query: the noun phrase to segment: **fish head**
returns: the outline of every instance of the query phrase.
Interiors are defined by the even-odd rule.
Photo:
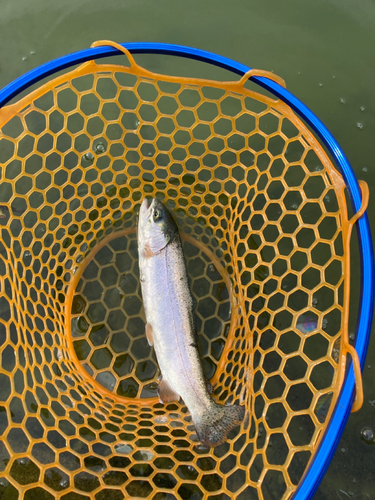
[[[178,232],[177,226],[172,216],[164,204],[158,198],[153,198],[150,204],[146,198],[144,198],[139,212],[138,231],[138,246],[145,256],[151,256],[163,250],[175,237]]]

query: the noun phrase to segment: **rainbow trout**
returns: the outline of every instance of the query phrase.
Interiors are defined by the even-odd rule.
[[[200,361],[193,315],[193,300],[189,290],[187,273],[177,226],[171,215],[162,202],[154,198],[150,204],[144,199],[139,213],[138,236],[139,266],[142,292],[147,324],[145,329],[148,342],[154,347],[162,376],[158,386],[158,395],[161,402],[165,404],[182,398],[190,412],[199,440],[209,447],[217,446],[225,441],[230,430],[242,422],[245,411],[244,406],[230,405],[225,406],[216,403],[209,394]]]

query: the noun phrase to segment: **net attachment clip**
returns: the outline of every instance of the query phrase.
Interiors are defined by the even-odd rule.
[[[362,407],[364,398],[363,393],[363,386],[360,362],[356,349],[349,342],[348,330],[349,314],[349,308],[350,294],[348,293],[350,284],[350,276],[347,277],[347,284],[346,303],[344,307],[344,323],[343,342],[341,362],[342,373],[345,373],[346,361],[348,353],[352,359],[355,379],[355,399],[351,411],[352,413],[357,411]],[[365,181],[361,180],[359,182],[362,194],[362,203],[360,209],[349,219],[346,240],[346,245],[347,249],[346,254],[348,261],[350,256],[350,243],[353,226],[364,213],[367,208],[369,200],[369,190],[368,185]],[[348,265],[349,261],[345,269],[349,269]]]
[[[238,82],[237,82],[239,86],[243,87],[247,81],[249,79],[254,76],[263,77],[271,80],[278,84],[284,88],[286,88],[286,83],[282,78],[275,74],[269,71],[262,70],[256,69],[251,69],[242,76]]]
[[[130,51],[118,43],[108,40],[100,40],[93,42],[90,47],[93,48],[95,47],[108,46],[115,48],[126,55],[127,58],[130,66],[130,68],[134,69],[138,67],[138,66],[130,52]]]

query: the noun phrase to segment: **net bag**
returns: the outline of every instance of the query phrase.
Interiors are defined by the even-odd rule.
[[[112,42],[99,42],[93,46],[110,45],[126,54],[130,65],[98,64],[92,60],[42,85],[12,105],[0,108],[0,161],[2,168],[0,191],[1,258],[0,339],[0,496],[9,499],[119,500],[125,498],[217,500],[234,499],[284,500],[297,495],[321,452],[329,426],[337,415],[343,384],[350,383],[345,411],[350,411],[354,369],[348,382],[347,360],[351,357],[356,373],[356,408],[361,405],[362,392],[359,357],[348,339],[350,268],[349,242],[353,223],[364,213],[369,193],[364,182],[355,215],[349,218],[344,192],[345,181],[330,155],[312,131],[284,101],[244,88],[249,78],[254,77],[283,89],[283,81],[271,73],[250,70],[239,81],[225,82],[163,76],[138,66],[128,50]],[[157,397],[158,370],[155,355],[144,334],[145,319],[140,289],[136,235],[137,212],[144,196],[160,197],[175,216],[180,230],[192,293],[203,367],[218,402],[244,404],[248,413],[241,426],[232,431],[227,442],[212,450],[199,442],[184,402],[161,405]],[[371,306],[366,306],[362,337],[371,321]],[[367,275],[372,277],[371,251]],[[362,346],[361,361],[366,349],[366,339]]]

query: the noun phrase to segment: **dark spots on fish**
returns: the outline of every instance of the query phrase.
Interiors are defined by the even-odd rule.
[[[207,389],[210,395],[212,395],[214,392],[214,387],[208,379],[205,379]]]
[[[209,447],[214,447],[218,446],[227,440],[228,433],[243,421],[245,414],[245,407],[235,405],[225,406],[221,406],[215,403],[207,412],[194,421],[194,423],[199,440],[205,445]]]
[[[190,346],[196,348],[198,348],[198,345],[195,343],[191,343]]]

